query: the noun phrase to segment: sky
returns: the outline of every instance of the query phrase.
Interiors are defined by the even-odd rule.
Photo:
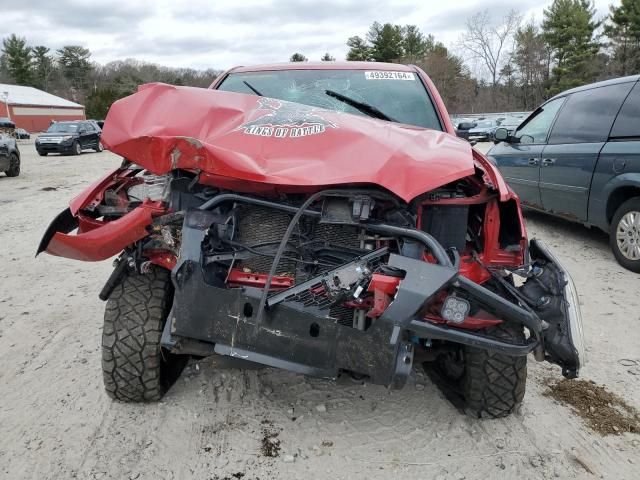
[[[14,33],[27,38],[29,45],[45,45],[54,50],[64,45],[78,44],[90,49],[93,61],[103,64],[112,61],[130,58],[176,67],[227,69],[233,66],[287,61],[292,53],[301,52],[311,60],[318,60],[327,51],[339,60],[343,60],[348,49],[344,43],[350,36],[359,35],[364,37],[372,21],[417,25],[423,33],[429,33],[455,51],[467,18],[480,11],[488,10],[494,19],[500,19],[514,6],[528,19],[541,21],[543,9],[553,2],[542,0],[458,0],[454,2],[427,0],[389,0],[384,2],[372,0],[149,0],[28,0],[24,1],[0,0],[0,39]],[[619,4],[620,0],[594,0],[598,16],[606,16],[610,3]]]

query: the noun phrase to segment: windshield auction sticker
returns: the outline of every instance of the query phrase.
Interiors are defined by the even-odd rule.
[[[365,71],[365,80],[396,80],[415,81],[414,73],[410,72],[390,71]]]

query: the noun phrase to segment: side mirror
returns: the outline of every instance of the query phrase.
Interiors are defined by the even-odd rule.
[[[494,139],[498,142],[504,141],[508,141],[509,135],[508,131],[505,127],[500,127],[495,130],[494,135]]]

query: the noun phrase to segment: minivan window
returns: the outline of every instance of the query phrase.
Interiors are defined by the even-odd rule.
[[[627,98],[615,122],[609,138],[629,138],[640,139],[640,83],[637,83]]]
[[[547,136],[557,112],[564,101],[564,98],[558,98],[543,105],[536,110],[515,133],[515,137],[520,140],[520,143],[531,144],[538,144],[545,143]]]
[[[577,92],[570,95],[558,117],[549,138],[549,144],[563,144],[604,142],[608,137],[614,120],[625,98],[634,83],[626,82]]]

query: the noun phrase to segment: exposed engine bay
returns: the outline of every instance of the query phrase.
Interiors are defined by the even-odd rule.
[[[416,349],[434,352],[451,342],[494,348],[517,356],[535,352],[539,360],[555,356],[569,377],[578,373],[567,341],[568,333],[559,329],[559,349],[544,353],[544,333],[552,314],[533,311],[556,298],[528,281],[517,289],[512,281],[515,273],[527,278],[531,272],[523,267],[526,241],[520,222],[514,221],[516,206],[499,200],[482,181],[481,172],[423,195],[410,204],[379,188],[343,188],[270,196],[243,195],[199,184],[195,175],[179,171],[159,177],[131,163],[125,166],[101,196],[83,209],[80,222],[89,231],[96,222],[116,222],[142,206],[163,204],[167,213],[153,217],[149,235],[124,251],[101,296],[106,299],[128,267],[144,273],[153,263],[171,269],[176,294],[162,344],[171,351],[199,355],[226,354],[315,375],[333,377],[342,369],[370,377],[374,382],[401,387],[409,374]],[[512,344],[470,333],[506,321],[520,321],[529,330],[529,337],[523,344]]]

